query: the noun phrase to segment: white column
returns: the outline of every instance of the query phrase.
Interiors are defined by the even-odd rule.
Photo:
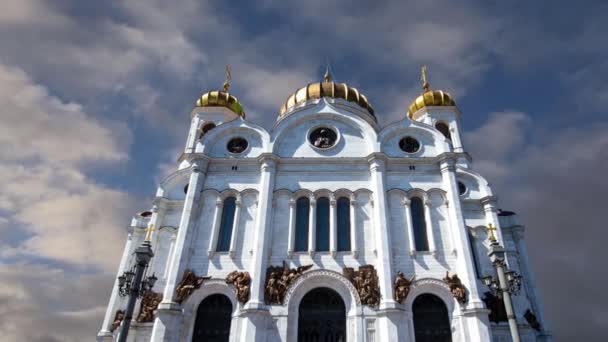
[[[485,307],[480,297],[481,292],[479,288],[475,273],[474,263],[462,212],[455,172],[454,160],[447,158],[443,158],[440,162],[440,168],[442,176],[443,186],[446,191],[447,200],[449,201],[449,218],[452,222],[451,227],[457,242],[457,247],[456,271],[469,293],[469,300],[462,310],[463,312],[463,318],[468,329],[468,341],[476,342],[491,341],[491,333],[488,315],[489,311]]]
[[[205,159],[194,159],[192,166],[192,172],[190,176],[187,194],[184,201],[182,214],[166,283],[163,295],[163,301],[158,305],[157,313],[152,332],[151,341],[156,342],[161,342],[171,341],[173,337],[170,330],[181,324],[181,318],[182,312],[181,305],[174,301],[175,290],[177,286],[189,260],[188,254],[190,250],[191,240],[187,238],[192,235],[191,232],[195,224],[197,216],[196,208],[199,208],[199,202],[205,178],[205,173],[209,162]]]
[[[176,238],[177,235],[174,232],[171,237],[171,240],[169,250],[167,255],[167,259],[165,261],[165,267],[162,279],[165,283],[168,275],[170,264],[171,259],[172,261],[172,256],[173,256]]]
[[[332,256],[336,256],[337,246],[337,203],[335,198],[334,195],[330,196],[330,232],[329,230],[330,235],[329,239],[330,245],[330,252]]]
[[[308,233],[309,233],[308,249],[310,256],[314,256],[315,251],[316,247],[316,200],[313,194],[310,197],[309,224],[309,229]]]
[[[494,196],[487,196],[480,200],[484,210],[486,221],[486,227],[491,223],[496,229],[495,233],[498,240],[501,244],[505,245],[505,240],[504,242],[502,231],[498,217],[497,211],[498,211],[496,204],[497,204],[497,198]],[[506,262],[508,266],[508,258],[505,258],[505,262]]]
[[[451,237],[451,245],[452,249],[451,250],[454,255],[456,255],[457,251],[457,242],[452,228],[451,221],[449,218],[449,202],[446,198],[446,200],[444,200],[444,207],[446,215],[446,225]],[[470,247],[473,248],[475,247]]]
[[[249,272],[252,276],[250,299],[240,311],[241,322],[240,327],[240,336],[234,339],[243,342],[253,341],[258,342],[266,341],[266,327],[269,326],[271,318],[267,307],[264,302],[264,289],[265,277],[270,249],[267,243],[270,240],[269,233],[271,229],[270,225],[272,221],[272,207],[276,168],[276,162],[277,158],[271,155],[263,155],[260,159],[260,177],[258,206],[256,216],[254,228],[253,251],[252,259],[249,268]]]
[[[191,125],[189,133],[186,144],[185,152],[190,153],[194,152],[197,140],[198,140],[198,131],[199,133],[198,127],[200,123],[200,119],[198,116],[194,116],[191,121]]]
[[[214,212],[214,216],[212,226],[210,238],[209,237],[208,255],[211,259],[215,253],[218,240],[219,231],[221,222],[221,218],[223,207],[223,202],[219,197],[216,201],[216,207]]]
[[[405,198],[403,202],[404,209],[405,223],[406,228],[408,237],[409,249],[409,253],[412,257],[416,254],[416,250],[412,220],[411,214],[411,210],[410,206],[411,202],[409,198]]]
[[[356,198],[353,193],[350,199],[350,213],[349,211],[350,219],[350,234],[351,250],[354,258],[358,257],[357,241],[356,230],[356,223],[357,225],[356,216]]]
[[[461,139],[460,134],[460,126],[458,118],[456,117],[451,123],[449,127],[450,127],[450,134],[454,151],[455,152],[463,152],[463,148]]]
[[[291,258],[293,254],[295,246],[295,239],[296,231],[295,233],[296,219],[296,202],[294,199],[290,199],[289,204],[289,219],[288,242],[288,248],[287,252],[288,258]]]
[[[427,194],[424,197],[424,214],[426,223],[427,231],[427,237],[429,246],[429,250],[434,256],[436,253],[435,239],[434,235],[433,226],[431,218],[430,207],[430,199]]]
[[[235,210],[233,224],[232,228],[230,244],[229,249],[229,255],[234,258],[235,253],[237,237],[238,233],[239,222],[242,206],[242,202],[240,199],[240,195],[235,202]]]

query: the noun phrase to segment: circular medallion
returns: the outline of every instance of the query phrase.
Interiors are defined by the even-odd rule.
[[[337,133],[332,129],[325,127],[320,127],[315,129],[310,133],[309,138],[309,142],[316,148],[322,149],[326,149],[334,146],[337,140]]]
[[[237,154],[244,152],[247,149],[248,145],[248,141],[243,138],[238,137],[230,140],[227,145],[227,148],[229,152]]]
[[[414,153],[420,150],[420,145],[419,141],[412,137],[408,136],[403,138],[399,141],[399,146],[404,152],[409,153]]]

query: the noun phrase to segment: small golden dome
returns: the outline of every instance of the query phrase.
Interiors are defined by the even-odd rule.
[[[229,109],[236,114],[245,119],[245,113],[241,104],[236,97],[227,92],[223,91],[210,91],[200,96],[200,97],[196,102],[196,107],[211,107],[216,106],[225,107]]]
[[[372,106],[369,103],[366,96],[360,93],[356,88],[350,87],[346,84],[333,82],[328,72],[326,72],[323,82],[311,83],[306,86],[299,89],[287,98],[284,104],[281,106],[279,114],[279,119],[284,117],[289,110],[298,104],[314,99],[319,99],[323,97],[336,98],[343,99],[355,103],[364,109],[376,120]]]
[[[415,99],[410,106],[407,114],[409,118],[412,118],[413,114],[420,109],[427,106],[456,106],[455,102],[449,94],[440,90],[427,90],[422,94]]]

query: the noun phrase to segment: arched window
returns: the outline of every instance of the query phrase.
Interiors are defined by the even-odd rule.
[[[415,342],[452,342],[451,330],[448,312],[445,303],[437,296],[430,294],[420,294],[414,301],[412,306],[415,338]]]
[[[229,341],[230,335],[230,328],[232,316],[232,304],[226,296],[221,294],[213,294],[204,299],[199,305],[197,311],[195,325],[192,337],[192,342],[205,341],[210,341],[225,342]]]
[[[296,214],[295,251],[308,251],[308,240],[309,220],[310,200],[306,197],[300,197],[296,202]]]
[[[298,342],[307,342],[328,341],[337,342],[346,340],[346,310],[344,302],[338,293],[334,290],[329,288],[320,287],[311,290],[301,300],[298,311]]]
[[[210,130],[216,127],[216,125],[212,122],[206,124],[201,128],[201,132],[199,138],[199,139],[203,139],[201,138]]]
[[[476,239],[470,231],[468,231],[468,237],[472,255],[476,277],[480,279],[481,277],[479,259],[477,248]]]
[[[424,205],[422,199],[418,197],[412,197],[411,200],[411,212],[415,246],[416,251],[429,251],[429,245],[427,235],[427,226],[425,220]]]
[[[330,236],[329,228],[330,222],[329,218],[330,206],[329,199],[325,197],[317,199],[316,206],[316,251],[329,251],[329,234]]]
[[[229,251],[231,238],[233,233],[232,230],[234,224],[234,220],[236,205],[236,197],[229,197],[224,200],[223,205],[220,227],[218,241],[216,251],[220,252],[224,252]]]
[[[451,141],[451,137],[450,130],[447,124],[446,124],[442,122],[438,122],[435,126],[435,128],[441,132],[447,139]]]
[[[350,243],[350,201],[348,197],[342,197],[337,200],[337,251],[350,251],[351,248]]]

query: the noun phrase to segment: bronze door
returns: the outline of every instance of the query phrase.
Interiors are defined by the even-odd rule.
[[[204,299],[200,304],[198,308],[192,340],[194,342],[229,342],[230,330],[232,311],[232,304],[226,296],[219,294],[214,294]]]
[[[298,342],[346,342],[346,318],[345,305],[339,294],[328,288],[318,288],[312,290],[304,296],[300,304],[299,310],[298,327]]]
[[[415,298],[413,305],[413,314],[415,337],[415,342],[452,342],[451,330],[448,312],[446,306],[442,300],[436,296],[431,294],[423,294]]]

